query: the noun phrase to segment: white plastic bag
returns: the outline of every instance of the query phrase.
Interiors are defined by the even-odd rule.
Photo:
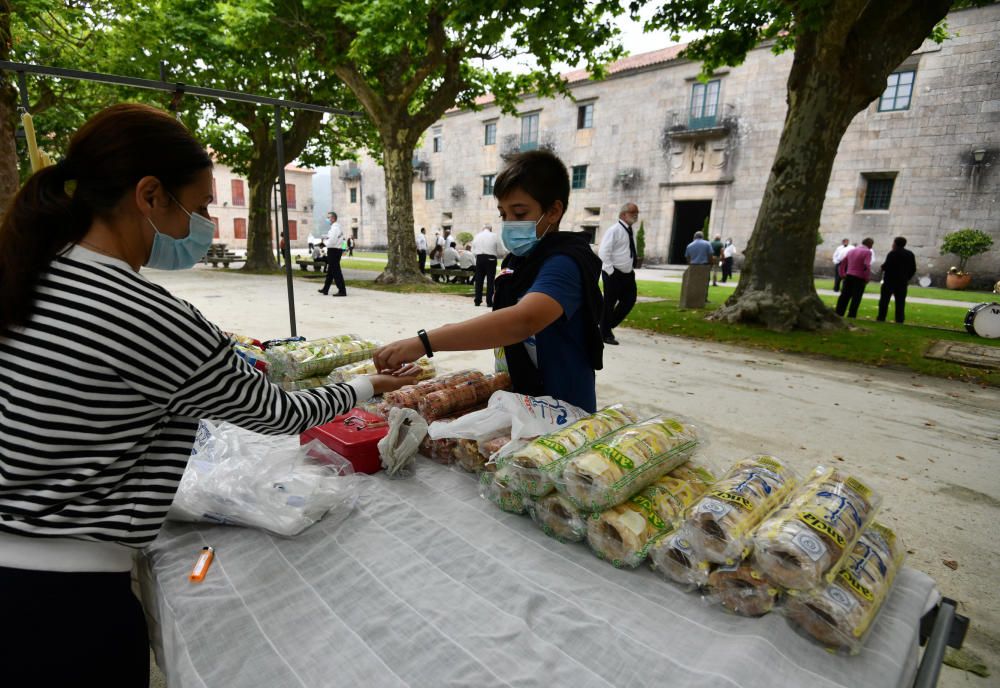
[[[467,414],[448,423],[436,422],[429,426],[428,433],[432,440],[448,438],[471,439],[482,443],[501,435],[510,434],[512,442],[547,434],[567,426],[589,414],[582,409],[549,396],[533,397],[499,390],[490,397],[487,408]]]
[[[351,463],[316,440],[300,447],[298,437],[261,435],[229,424],[201,421],[191,456],[168,516],[171,520],[208,522],[255,528],[286,537],[295,536],[324,517],[344,519],[353,508],[358,494],[358,485]]]
[[[410,473],[409,468],[427,432],[427,423],[415,410],[403,408],[391,408],[388,414],[389,432],[377,444],[382,465],[389,477],[409,477]]]

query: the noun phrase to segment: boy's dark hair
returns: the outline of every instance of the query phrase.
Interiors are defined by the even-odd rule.
[[[905,247],[907,243],[906,238],[900,236],[895,238],[893,242],[895,246],[901,249]]]
[[[562,201],[564,213],[567,208],[570,184],[567,168],[555,154],[544,150],[534,150],[513,155],[508,164],[498,175],[494,183],[493,194],[500,201],[514,189],[519,188],[541,204],[543,212],[550,210],[556,200]]]

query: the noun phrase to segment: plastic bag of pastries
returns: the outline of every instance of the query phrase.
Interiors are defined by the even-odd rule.
[[[650,543],[659,537],[674,530],[681,515],[714,481],[714,476],[701,466],[685,464],[659,479],[623,503],[599,513],[592,513],[586,522],[588,542],[594,553],[618,567],[626,566],[635,567],[646,557]]]
[[[656,416],[623,428],[568,457],[555,486],[585,511],[602,511],[621,503],[686,461],[699,442],[692,427],[667,416]]]
[[[798,483],[798,479],[793,470],[772,456],[756,455],[738,462],[696,502],[689,512],[682,526],[686,540],[690,542],[697,559],[720,564],[731,564],[741,560],[750,552],[753,532],[760,523],[786,500]]]
[[[511,384],[509,373],[498,373],[484,376],[480,379],[471,380],[426,394],[418,403],[418,411],[429,423],[465,409],[469,409],[486,403],[494,392],[509,389]]]
[[[498,466],[509,466],[509,478],[512,488],[532,497],[541,497],[555,488],[556,469],[562,465],[554,463],[587,444],[635,421],[635,414],[623,405],[615,404],[577,421],[562,429],[534,439],[521,448],[497,458]]]
[[[790,596],[782,610],[792,625],[810,636],[829,649],[848,654],[858,654],[862,648],[905,557],[905,547],[893,530],[878,522],[873,522],[863,533],[831,583],[818,591]]]
[[[455,465],[468,472],[478,473],[484,469],[488,457],[481,453],[479,444],[476,440],[459,438],[454,440],[456,444],[454,452],[455,461]]]
[[[666,532],[651,541],[648,553],[651,568],[668,580],[689,591],[707,585],[711,570],[717,565],[700,559],[694,552],[682,529]]]
[[[498,471],[496,465],[488,462],[479,476],[480,486],[480,496],[498,506],[501,510],[516,514],[522,514],[526,512],[527,501],[522,494],[511,490],[502,472]]]
[[[562,542],[581,542],[587,537],[587,516],[581,513],[571,501],[563,495],[554,491],[536,500],[529,500],[527,504],[527,510],[533,521],[548,535]]]
[[[717,602],[730,611],[742,616],[758,617],[768,613],[774,609],[782,591],[762,577],[749,560],[745,560],[736,564],[718,566],[709,574],[707,582],[708,599]]]
[[[406,408],[417,410],[420,401],[427,394],[461,384],[465,382],[484,378],[485,376],[482,372],[471,369],[467,369],[444,375],[420,382],[414,385],[409,385],[383,395],[382,400],[382,406]]]
[[[760,572],[773,583],[785,588],[798,591],[814,589],[832,580],[837,570],[873,517],[881,502],[881,497],[857,478],[837,469],[819,466],[785,505],[762,522],[754,537],[754,556]]]

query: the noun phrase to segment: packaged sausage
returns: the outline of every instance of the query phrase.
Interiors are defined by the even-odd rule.
[[[830,583],[818,591],[790,596],[783,610],[788,620],[796,627],[829,649],[846,654],[858,654],[861,650],[905,557],[905,548],[893,530],[878,522],[873,522],[863,533]]]
[[[770,582],[787,589],[799,591],[815,589],[831,581],[855,543],[872,519],[882,498],[856,477],[835,469],[820,466],[816,468],[809,479],[788,502],[761,524],[754,538],[754,558],[761,572]]]
[[[682,526],[686,540],[690,543],[697,559],[720,564],[733,564],[742,560],[751,550],[753,532],[760,523],[786,500],[799,481],[792,469],[772,456],[756,455],[738,462],[727,472],[723,478],[710,488],[690,510]]]
[[[697,436],[692,427],[667,416],[656,416],[620,429],[567,457],[560,475],[555,482],[557,489],[566,495],[584,511],[602,511],[624,502],[647,486],[687,461],[698,443]]]

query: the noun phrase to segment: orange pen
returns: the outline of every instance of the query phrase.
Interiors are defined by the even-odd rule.
[[[199,583],[203,581],[214,558],[214,548],[207,546],[202,548],[201,552],[189,576],[189,582]]]

